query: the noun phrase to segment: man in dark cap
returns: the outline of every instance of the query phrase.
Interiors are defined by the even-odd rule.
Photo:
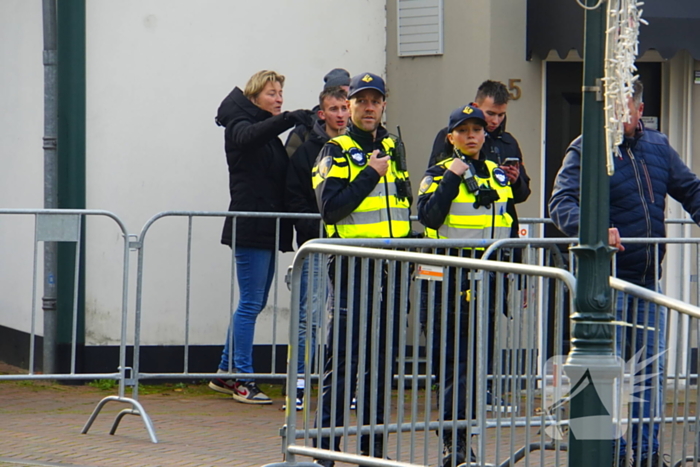
[[[379,262],[370,262],[364,267],[345,256],[333,255],[329,263],[329,275],[337,295],[330,302],[331,318],[327,352],[325,361],[318,421],[323,428],[343,427],[352,392],[357,387],[357,424],[374,425],[369,433],[360,435],[359,450],[361,454],[384,458],[386,445],[381,426],[385,421],[385,391],[390,391],[393,372],[393,357],[397,355],[401,308],[407,305],[401,301],[401,264],[395,267]],[[407,172],[396,156],[396,142],[380,122],[387,102],[384,79],[372,73],[363,73],[352,78],[348,94],[350,113],[350,122],[344,135],[333,138],[322,147],[313,170],[313,184],[320,213],[324,222],[327,236],[333,238],[402,238],[411,235],[410,210],[412,198]],[[325,450],[341,451],[340,437],[324,435],[320,439],[320,447]],[[328,467],[333,467],[334,460],[317,458],[316,463]]]
[[[289,134],[285,146],[288,156],[292,156],[297,149],[307,140],[313,128],[318,120],[318,112],[321,108],[317,105],[312,109],[314,116],[311,126],[301,125],[295,126]],[[346,69],[336,68],[327,73],[324,77],[324,90],[333,87],[339,87],[348,92],[350,81],[350,74]]]

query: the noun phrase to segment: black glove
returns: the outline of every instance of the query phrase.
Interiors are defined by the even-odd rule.
[[[305,126],[311,128],[313,125],[313,116],[314,112],[310,110],[301,109],[293,111],[287,111],[285,114],[285,119],[290,121],[296,124]]]

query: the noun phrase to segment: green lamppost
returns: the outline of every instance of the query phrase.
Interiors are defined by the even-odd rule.
[[[603,89],[607,0],[581,0],[588,8],[585,13],[583,100],[583,124],[582,135],[579,245],[573,248],[578,260],[575,312],[572,317],[572,348],[566,363],[565,370],[572,383],[568,456],[570,466],[612,466],[612,442],[614,430],[612,417],[613,383],[620,370],[613,349],[613,332],[611,308],[611,291],[609,283],[612,250],[608,245],[609,209],[609,180],[606,170]]]

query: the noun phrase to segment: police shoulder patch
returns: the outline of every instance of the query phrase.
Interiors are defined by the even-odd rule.
[[[503,187],[507,186],[508,182],[508,178],[506,174],[501,168],[497,167],[493,169],[493,177],[499,185]]]
[[[356,165],[360,166],[364,166],[367,162],[367,158],[364,152],[360,148],[353,147],[348,150],[348,154],[350,158]]]
[[[419,190],[419,194],[421,194],[425,193],[429,189],[433,182],[433,177],[431,176],[425,176],[422,180],[420,184]]]
[[[333,164],[333,157],[329,155],[325,157],[319,162],[318,167],[318,174],[324,179],[326,178]]]

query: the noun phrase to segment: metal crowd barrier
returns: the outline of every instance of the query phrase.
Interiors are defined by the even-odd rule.
[[[125,397],[125,389],[129,381],[130,370],[126,361],[126,346],[129,258],[129,234],[123,221],[113,213],[101,210],[61,209],[0,209],[0,216],[10,216],[29,215],[34,217],[33,255],[32,264],[31,311],[29,341],[29,369],[27,374],[7,375],[0,375],[0,380],[52,380],[79,381],[101,379],[118,381],[118,395],[106,397],[100,401],[82,430],[83,434],[87,433],[102,407],[109,402],[117,402],[130,405],[130,408],[122,410],[114,421],[110,434],[114,434],[121,418],[127,414],[140,415],[153,442],[157,442],[150,418],[137,399]],[[116,372],[104,373],[76,373],[78,313],[78,287],[81,261],[80,254],[84,242],[83,233],[86,218],[98,216],[108,218],[115,222],[122,237],[122,253],[121,316],[119,358],[119,365]],[[39,242],[67,242],[75,244],[75,272],[73,280],[73,294],[70,351],[70,371],[63,373],[35,373],[36,358],[35,353],[36,332],[38,264],[38,246]]]
[[[315,374],[307,351],[307,373],[298,375],[294,364],[288,366],[287,393],[292,396],[298,376],[305,379],[304,411],[296,413],[289,397],[282,436],[285,461],[267,467],[317,465],[300,460],[304,457],[369,466],[442,465],[442,451],[445,434],[464,432],[475,457],[465,465],[506,466],[522,461],[526,465],[565,465],[569,425],[567,376],[562,372],[566,352],[562,338],[573,298],[574,278],[560,268],[562,259],[554,245],[568,242],[572,239],[518,239],[470,244],[486,249],[483,258],[499,256],[500,262],[413,252],[463,246],[464,242],[420,240],[325,240],[308,243],[296,254],[292,276],[292,318],[290,326],[290,343],[298,331],[300,265],[306,256],[319,254],[345,258],[365,273],[358,285],[351,273],[343,283],[335,282],[332,311],[338,309],[338,291],[360,289],[360,298],[368,291],[364,278],[379,284],[381,267],[388,276],[388,301],[398,300],[397,326],[376,326],[378,299],[353,309],[361,313],[360,326],[374,322],[369,334],[358,336],[341,326],[329,326],[321,319],[316,356],[331,372],[328,381]],[[697,466],[700,426],[696,415],[698,395],[698,346],[700,338],[700,308],[611,277],[615,301],[620,300],[624,314],[616,319],[616,346],[639,346],[639,337],[624,330],[637,328],[626,321],[648,328],[650,303],[668,308],[666,338],[672,325],[680,339],[669,343],[668,350],[650,363],[639,357],[634,361],[628,353],[619,354],[627,363],[617,383],[615,422],[619,432],[610,438],[616,456],[626,457],[627,465],[643,465],[641,444],[632,441],[645,424],[658,425],[659,456],[676,467],[690,463]],[[463,337],[467,337],[470,354],[466,366],[453,368],[465,372],[468,387],[476,393],[463,401],[472,418],[445,420],[445,367],[434,366],[433,348],[443,353],[437,365],[451,346],[458,351],[449,332],[434,333],[435,318],[445,319],[435,302],[449,303],[448,289],[443,289],[426,308],[430,318],[421,320],[420,280],[416,278],[418,265],[442,268],[453,266],[465,273],[477,293],[470,302]],[[377,350],[359,353],[355,387],[331,378],[343,362],[335,362],[339,332],[361,339],[361,343],[389,343],[392,330],[400,330],[394,370],[379,371]],[[664,411],[645,416],[636,412],[633,395],[643,393],[652,405],[665,395]],[[658,372],[654,362],[665,368],[658,382],[640,390],[631,383],[648,364],[651,371]],[[343,412],[344,424],[322,423],[323,391],[332,410]],[[643,346],[658,350],[661,334],[647,333]],[[342,437],[340,444],[320,447],[324,438]],[[394,383],[382,392],[376,384],[381,378]],[[289,360],[296,361],[298,349],[291,345]],[[352,395],[357,397],[357,412],[350,411]],[[384,401],[384,421],[374,418],[381,408]],[[435,292],[435,282],[429,281],[428,291]],[[520,265],[512,262],[518,248]],[[371,443],[378,436],[384,441],[375,446]],[[436,348],[429,344],[433,339],[440,343]],[[628,440],[626,454],[621,439]],[[532,263],[555,264],[553,268]],[[413,280],[409,280],[407,270],[412,270]],[[458,403],[453,392],[452,404]],[[340,271],[336,261],[336,278]]]
[[[378,395],[368,383],[346,390],[341,409],[354,424],[317,429],[321,419],[313,415],[319,399],[317,392],[329,350],[329,314],[320,313],[316,343],[306,347],[306,372],[300,376],[291,364],[284,373],[276,370],[279,324],[279,278],[275,274],[271,307],[273,311],[270,371],[244,375],[258,379],[286,380],[288,395],[293,398],[298,377],[305,379],[305,410],[299,418],[289,404],[283,436],[286,459],[293,463],[296,455],[348,461],[361,465],[424,465],[440,459],[443,437],[429,432],[466,429],[478,460],[484,465],[503,465],[523,459],[533,463],[533,451],[540,451],[540,462],[560,464],[566,444],[547,436],[552,427],[567,426],[559,410],[552,411],[542,404],[554,375],[547,374],[547,361],[553,356],[566,354],[566,337],[573,293],[572,276],[563,269],[573,270],[575,259],[570,253],[562,254],[559,246],[576,243],[576,239],[527,238],[477,242],[467,245],[461,241],[417,239],[411,240],[318,240],[305,245],[294,258],[288,361],[295,362],[298,356],[299,266],[306,256],[360,258],[351,260],[354,270],[375,274],[372,280],[382,280],[380,270],[389,271],[385,287],[390,299],[401,303],[397,322],[407,325],[406,331],[396,333],[400,339],[396,356],[397,372],[390,375],[393,391]],[[267,217],[282,218],[318,218],[318,215],[238,212],[162,212],[150,218],[134,241],[121,220],[110,212],[95,210],[0,210],[0,215],[33,215],[35,219],[30,344],[30,369],[28,375],[0,375],[0,380],[45,379],[58,380],[112,379],[119,382],[119,395],[103,398],[82,430],[86,433],[104,405],[112,400],[132,405],[119,413],[111,429],[113,435],[124,415],[141,415],[152,442],[158,442],[150,418],[138,400],[138,382],[147,379],[191,380],[215,378],[221,374],[190,371],[190,346],[193,218],[206,217]],[[52,375],[34,374],[34,363],[38,243],[49,241],[74,242],[80,252],[82,223],[85,216],[106,216],[116,221],[123,239],[123,266],[119,365],[115,373],[75,374],[77,302],[73,304],[73,334],[70,373]],[[667,335],[674,337],[673,350],[664,354],[665,370],[662,390],[672,386],[677,396],[661,428],[664,444],[673,460],[698,458],[686,442],[698,433],[692,387],[697,385],[698,324],[691,305],[682,302],[700,302],[698,250],[700,239],[673,238],[665,239],[623,239],[623,243],[652,242],[656,256],[659,244],[682,244],[675,254],[688,278],[682,285],[668,284],[669,274],[664,274],[663,288],[682,301],[669,306],[664,300],[674,300],[626,285],[621,292],[669,307]],[[146,239],[154,224],[162,218],[187,218],[185,302],[182,372],[141,372],[144,282]],[[440,352],[447,348],[446,333],[430,334],[440,312],[435,302],[450,303],[448,288],[437,292],[434,281],[417,278],[416,266],[454,267],[474,285],[469,307],[477,310],[492,309],[492,319],[477,319],[479,312],[468,313],[469,346],[474,345],[479,359],[469,361],[470,386],[478,388],[469,410],[480,410],[477,418],[447,423],[439,417],[446,371],[437,371],[430,341],[440,338]],[[138,251],[133,368],[127,366],[127,306],[130,250]],[[351,435],[381,433],[394,435],[381,451],[393,461],[358,455],[363,449]],[[358,396],[357,411],[377,414],[376,402],[382,397],[392,409],[387,423],[360,423],[350,408],[352,394]],[[484,249],[483,257],[494,261],[430,254],[441,248],[462,248],[466,246]],[[343,449],[320,451],[312,445],[331,433],[343,435]],[[311,297],[325,297],[328,287],[326,274],[310,282]],[[235,251],[231,251],[230,318],[235,308]],[[371,364],[378,355],[376,348],[357,363],[371,372],[376,383],[377,375]],[[349,285],[336,282],[328,301],[338,307],[340,291]],[[421,310],[421,291],[436,299]],[[548,219],[521,219],[521,224],[542,225]],[[378,304],[364,304],[364,313],[370,313]],[[132,387],[132,398],[123,396],[128,385]],[[221,225],[217,225],[212,238],[217,241]],[[243,375],[230,372],[227,377],[235,378]],[[422,270],[429,278],[430,268]]]
[[[538,345],[552,337],[552,352],[562,353],[562,329],[569,292],[576,282],[570,273],[560,268],[501,261],[491,261],[406,250],[471,247],[487,248],[491,241],[469,243],[446,240],[318,240],[305,244],[296,254],[292,276],[292,319],[290,325],[290,343],[298,332],[300,267],[307,255],[322,254],[337,258],[329,271],[337,280],[332,280],[332,321],[341,322],[341,291],[359,291],[347,297],[347,309],[360,314],[355,319],[319,329],[316,357],[326,366],[317,388],[308,351],[305,375],[297,375],[296,365],[288,365],[287,384],[288,403],[282,436],[285,462],[267,466],[316,465],[298,460],[304,456],[326,461],[372,466],[442,465],[443,444],[463,440],[468,463],[472,447],[477,465],[503,465],[534,457],[533,451],[539,450],[541,459],[561,460],[567,443],[547,437],[544,427],[558,422],[537,411],[541,403],[542,374],[547,352]],[[470,417],[449,416],[445,405],[460,403],[456,390],[445,396],[450,376],[464,374],[468,396],[461,401]],[[305,378],[304,410],[298,414],[290,403],[298,377]],[[448,321],[447,304],[466,303],[456,323]],[[445,286],[453,280],[469,285],[468,301],[462,288]],[[344,353],[348,356],[357,342],[356,362],[335,357]],[[467,352],[468,359],[449,359],[448,352]],[[289,361],[297,361],[297,347],[290,346]],[[353,394],[357,400],[357,411],[349,410]],[[440,291],[435,280],[428,279],[443,274]],[[551,332],[542,322],[551,320],[556,324]],[[451,329],[461,329],[457,340]],[[341,412],[344,423],[334,423]],[[333,445],[335,437],[341,437],[338,446]],[[379,362],[388,355],[386,365]],[[539,292],[544,300],[535,300]],[[393,305],[382,308],[384,301]]]
[[[700,346],[700,308],[685,302],[612,277],[610,282],[614,292],[613,305],[617,310],[615,339],[620,358],[624,361],[624,376],[618,384],[618,402],[621,407],[619,424],[621,437],[615,440],[614,454],[616,458],[625,457],[628,466],[633,458],[642,467],[647,465],[641,441],[645,434],[657,430],[658,452],[662,461],[674,467],[690,464],[697,467],[700,460],[700,420],[697,416],[697,404],[700,399],[700,386],[698,382],[698,350]],[[675,338],[669,340],[671,328],[675,328]]]
[[[233,218],[233,246],[231,250],[229,320],[235,311],[238,299],[236,295],[235,237],[237,219],[243,217],[276,218],[276,243],[279,245],[280,219],[319,219],[319,215],[309,214],[251,212],[227,212],[175,211],[160,212],[146,222],[139,235],[138,241],[134,246],[138,251],[138,264],[137,268],[134,349],[134,381],[149,379],[188,379],[186,380],[215,378],[223,376],[214,372],[190,372],[190,341],[189,332],[192,320],[191,303],[192,262],[193,222],[194,218]],[[159,221],[168,218],[187,218],[186,262],[184,267],[185,279],[185,304],[183,344],[184,350],[182,365],[183,371],[173,372],[144,372],[140,370],[141,362],[140,350],[143,325],[144,308],[143,304],[145,268],[144,263],[145,252],[154,248],[147,240],[149,233]],[[268,379],[283,380],[287,374],[276,370],[278,338],[280,332],[278,323],[280,306],[278,294],[280,283],[279,274],[275,273],[271,289],[271,298],[267,306],[273,312],[271,354],[268,364],[270,372],[245,373],[246,377],[257,379]],[[235,373],[231,364],[230,372],[225,376],[232,378],[243,376],[243,373]],[[281,265],[279,251],[275,249],[275,263],[278,270]],[[217,343],[225,339],[223,333],[219,339],[212,335],[213,341]],[[221,226],[217,225],[215,241],[218,242]],[[134,388],[134,397],[138,397],[138,384]],[[218,364],[217,360],[210,363],[215,368]],[[229,361],[233,362],[233,355],[229,354]]]

